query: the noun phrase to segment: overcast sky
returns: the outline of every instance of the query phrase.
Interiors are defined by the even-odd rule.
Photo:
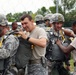
[[[35,12],[40,8],[44,6],[48,9],[50,6],[54,6],[53,0],[0,0],[0,13],[6,14],[5,15],[9,13],[13,13],[13,14],[17,12],[30,11]]]

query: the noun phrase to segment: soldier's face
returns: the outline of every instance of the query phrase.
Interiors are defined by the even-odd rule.
[[[62,29],[63,23],[64,22],[55,22],[54,25],[55,30],[58,31]]]
[[[50,21],[48,20],[46,20],[45,23],[48,27],[50,25]]]
[[[32,19],[31,21],[27,18],[26,18],[22,21],[21,22],[23,29],[24,29],[28,32],[31,32],[33,23]]]
[[[12,27],[13,30],[16,30],[18,26],[17,24],[14,24]]]

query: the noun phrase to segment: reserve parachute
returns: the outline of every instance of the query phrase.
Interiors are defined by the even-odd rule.
[[[19,46],[17,50],[16,57],[15,55],[16,60],[15,58],[17,68],[25,68],[28,63],[30,58],[31,58],[32,52],[31,54],[32,50],[32,47],[31,49],[32,44],[26,40],[20,37],[19,38],[19,42],[20,42]]]
[[[59,47],[55,42],[55,40],[60,39],[61,39],[61,38],[53,34],[55,33],[51,30],[48,32],[50,37],[49,39],[49,43],[46,49],[46,58],[52,61],[64,61],[66,57],[66,55],[63,51],[62,53],[62,49],[61,51]],[[70,44],[66,43],[61,43],[65,46],[68,46]]]
[[[33,45],[31,43],[19,36],[18,38],[19,40],[19,48],[18,46],[17,51],[15,55],[15,63],[16,67],[20,69],[21,68],[25,68],[29,61],[32,55],[32,47]],[[12,32],[8,35],[13,34],[15,37],[16,35],[16,33],[14,33],[18,31],[14,31]],[[17,36],[18,36],[18,35],[17,34]]]

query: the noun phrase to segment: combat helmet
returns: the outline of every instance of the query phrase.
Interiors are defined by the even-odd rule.
[[[64,16],[63,15],[59,13],[55,13],[54,15],[53,13],[52,20],[54,22],[64,22],[65,20],[64,21]]]
[[[47,14],[44,16],[44,20],[50,20],[52,16],[52,14]]]
[[[41,15],[39,14],[35,16],[35,22],[38,21],[43,21],[44,19],[45,18]]]
[[[0,24],[1,26],[5,26],[8,25],[8,22],[5,15],[1,14],[0,15]]]

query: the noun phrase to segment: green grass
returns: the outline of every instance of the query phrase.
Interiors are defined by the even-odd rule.
[[[70,62],[70,71],[73,72],[74,71],[74,67],[73,63],[74,63],[73,59],[71,58],[69,62]],[[66,68],[65,62],[64,65]]]
[[[72,72],[74,69],[74,65],[73,64],[74,62],[72,58],[71,57],[70,64],[70,68]]]

